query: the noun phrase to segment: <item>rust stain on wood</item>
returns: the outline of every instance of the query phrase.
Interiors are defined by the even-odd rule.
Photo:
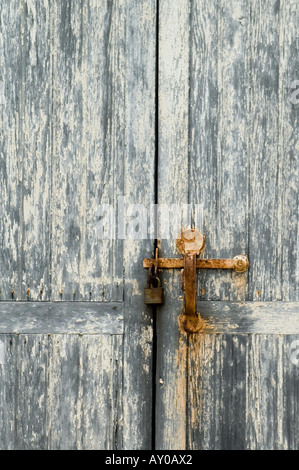
[[[189,317],[187,316],[182,312],[178,317],[178,323],[180,332],[182,336],[186,338],[190,336],[191,337],[192,337],[194,333],[200,334],[204,333],[208,325],[206,321],[200,315],[200,313],[197,314],[197,322],[192,322],[193,317]],[[190,318],[192,320],[189,322]]]
[[[185,315],[180,315],[179,318],[180,328],[185,329],[187,334],[191,334],[200,333],[204,331],[205,327],[205,322],[201,317],[199,314],[193,315],[187,315],[183,314]]]
[[[176,373],[175,382],[173,385],[173,392],[175,408],[177,418],[175,421],[176,426],[175,437],[176,444],[171,446],[173,449],[179,444],[180,448],[184,450],[186,443],[186,418],[185,413],[186,405],[187,383],[186,370],[187,348],[186,339],[184,333],[180,339],[178,348],[175,353],[175,357]],[[167,403],[171,404],[170,399]]]

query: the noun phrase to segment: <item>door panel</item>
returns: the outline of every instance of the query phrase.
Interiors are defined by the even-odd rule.
[[[247,140],[248,136],[248,97],[247,80],[250,68],[247,52],[249,31],[247,27],[250,6],[248,1],[223,2],[215,1],[209,2],[195,1],[190,4],[190,27],[189,50],[190,58],[189,143],[190,148],[189,163],[190,167],[189,180],[190,202],[203,205],[205,218],[203,228],[206,235],[206,249],[205,256],[212,258],[228,258],[239,254],[244,250],[248,256],[247,224],[248,186]],[[236,282],[231,283],[232,273],[223,271],[216,272],[204,271],[198,273],[198,293],[203,300],[245,300],[246,290],[246,274],[237,277]]]
[[[150,448],[152,439],[152,314],[143,302],[144,273],[142,262],[145,250],[151,254],[154,244],[153,240],[126,240],[118,224],[123,214],[118,202],[150,204],[155,201],[155,124],[156,2],[152,1],[36,1],[1,1],[0,66],[0,192],[1,204],[0,245],[1,301],[0,308],[3,365],[1,363],[1,414],[5,423],[1,431],[0,448],[85,449]],[[112,219],[108,218],[106,209],[112,211]],[[115,229],[112,238],[109,231],[113,225]]]
[[[67,334],[21,334],[1,335],[1,342],[4,346],[4,359],[0,365],[1,383],[0,409],[3,426],[1,428],[1,449],[91,449],[122,448],[122,387],[123,335],[92,334],[74,335]]]
[[[159,1],[159,109],[158,118],[159,138],[158,185],[158,204],[176,204],[180,205],[188,203],[189,181],[188,137],[189,59],[188,43],[189,39],[189,6],[186,0],[174,2],[168,1]],[[181,304],[179,300],[181,293],[180,270],[164,270],[162,274],[162,281],[165,291],[165,302],[163,306],[157,308],[156,321],[157,338],[156,391],[156,421],[155,440],[157,449],[180,449],[186,447],[186,344],[184,336],[180,335],[177,318],[180,312]],[[159,257],[172,258],[176,255],[175,239],[161,239],[159,246]]]
[[[56,288],[55,298],[59,298],[61,288],[64,300],[123,300],[122,245],[109,239],[103,240],[97,234],[103,215],[99,209],[99,204],[109,204],[116,209],[118,197],[124,195],[124,162],[126,118],[125,112],[126,56],[125,23],[123,19],[126,9],[122,2],[67,2],[56,2],[52,9],[52,74],[53,78],[52,93],[53,116],[52,153],[52,198],[53,212],[51,221],[54,237],[52,251],[52,281]]]
[[[298,339],[298,331],[296,335],[254,334],[213,334],[201,335],[190,340],[188,367],[188,407],[186,424],[187,434],[187,447],[194,449],[266,449],[277,450],[298,448],[298,422],[295,415],[298,404],[298,392],[299,378],[298,365],[293,364],[291,359],[293,338]]]
[[[298,141],[296,137],[299,108],[291,102],[291,82],[296,79],[298,43],[296,39],[297,14],[293,6],[285,2],[260,1],[170,2],[161,0],[159,14],[159,203],[203,204],[204,216],[202,230],[206,237],[205,258],[231,258],[245,251],[251,265],[247,273],[240,274],[229,271],[203,270],[197,273],[198,310],[207,323],[203,334],[188,335],[181,330],[178,321],[183,301],[179,270],[163,270],[162,281],[165,286],[165,305],[157,311],[156,443],[159,449],[299,449],[298,428],[294,412],[298,406],[298,363],[291,354],[298,340],[298,187]],[[161,257],[180,257],[173,240],[161,240]],[[167,108],[168,114],[165,120],[165,103],[170,103]]]

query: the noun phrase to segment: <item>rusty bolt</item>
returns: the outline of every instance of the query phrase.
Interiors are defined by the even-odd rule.
[[[182,230],[180,239],[177,239],[177,247],[181,254],[185,254],[196,255],[203,251],[204,247],[204,237],[199,230],[195,229],[188,229],[186,230]]]
[[[247,271],[249,267],[249,262],[246,256],[242,255],[239,255],[233,258],[234,262],[234,266],[233,268],[235,272],[241,273]]]

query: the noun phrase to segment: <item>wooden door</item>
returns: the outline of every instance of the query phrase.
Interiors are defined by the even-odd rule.
[[[142,261],[145,252],[150,252],[155,244],[150,240],[128,240],[114,218],[122,203],[154,203],[155,127],[156,4],[154,0],[136,1],[5,0],[0,3],[0,201],[0,289],[0,449],[143,449],[152,447],[152,311],[143,304],[144,271]],[[110,233],[111,223],[106,226],[106,237],[100,236],[106,209],[113,218],[116,233]]]
[[[204,217],[203,230],[206,237],[205,258],[230,258],[244,251],[250,259],[250,270],[243,274],[226,271],[203,270],[197,274],[198,310],[206,321],[206,328],[203,334],[187,335],[180,331],[178,324],[181,291],[179,270],[163,271],[166,303],[157,313],[156,444],[161,449],[299,449],[299,426],[298,421],[299,385],[298,348],[299,343],[298,198],[299,179],[298,114],[298,10],[296,2],[248,0],[177,1],[159,0],[159,137],[158,202],[168,204],[203,204]],[[160,257],[179,257],[174,240],[161,240]]]
[[[0,217],[0,390],[0,449],[271,449],[298,449],[299,332],[298,283],[298,105],[297,100],[298,49],[296,4],[284,1],[214,0],[125,0],[105,1],[36,0],[7,0],[0,3]],[[207,270],[197,273],[198,310],[206,321],[205,333],[188,336],[177,326],[182,300],[179,269],[161,273],[166,303],[155,312],[142,301],[147,274],[141,262],[152,255],[156,242],[151,236],[127,237],[127,230],[139,230],[138,207],[126,226],[122,218],[124,204],[140,204],[146,208],[154,203],[204,205],[203,231],[206,236],[205,257],[232,257],[245,251],[250,261],[250,270],[244,274]],[[179,257],[173,238],[159,240],[160,256]]]

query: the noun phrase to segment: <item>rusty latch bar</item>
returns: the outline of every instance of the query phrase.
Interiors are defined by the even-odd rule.
[[[167,268],[165,269],[182,268],[182,285],[185,295],[185,301],[184,314],[182,317],[182,324],[186,331],[190,333],[197,333],[202,327],[202,320],[196,309],[196,269],[231,269],[238,273],[242,273],[248,270],[249,266],[249,262],[246,256],[242,254],[237,256],[232,259],[202,259],[195,257],[204,250],[205,244],[204,236],[196,229],[188,229],[182,231],[181,238],[177,240],[177,249],[185,256],[182,258],[176,258],[172,259],[162,258],[158,258],[158,252],[156,249],[155,260],[149,259],[144,259],[143,264],[144,268],[151,268],[154,262],[156,269]]]
[[[244,272],[248,269],[249,265],[247,257],[244,255],[239,255],[232,259],[204,259],[196,258],[196,269],[231,269],[235,271],[240,273]],[[161,269],[184,268],[184,258],[158,258],[158,268]],[[143,268],[150,268],[153,261],[152,259],[143,259]]]

